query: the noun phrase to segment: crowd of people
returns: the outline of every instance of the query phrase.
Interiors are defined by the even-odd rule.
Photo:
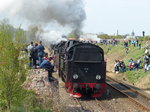
[[[41,41],[38,43],[31,42],[29,46],[27,48],[29,60],[30,61],[29,63],[29,67],[32,68],[36,69],[39,68],[46,69],[48,72],[48,77],[49,81],[55,80],[54,79],[52,76],[52,72],[54,72],[54,70],[53,57],[49,57],[48,55],[49,54],[44,52],[45,48],[42,44],[42,41]]]
[[[149,59],[150,58],[146,53],[143,57],[143,59],[138,58],[135,60],[132,59],[132,57],[129,61],[129,63],[127,67],[123,61],[116,60],[114,64],[114,69],[115,73],[124,72],[126,72],[128,70],[132,71],[142,69],[143,67],[144,71],[145,72],[146,72],[150,70],[150,66]]]
[[[105,40],[101,40],[100,43],[102,45],[106,44],[104,45],[110,45],[114,46],[118,45],[120,41],[116,39],[103,39]]]
[[[115,73],[117,73],[122,72],[122,73],[127,71],[128,70],[132,71],[141,69],[142,68],[141,65],[142,62],[140,58],[136,60],[133,60],[132,57],[129,61],[129,63],[127,67],[124,62],[125,61],[122,61],[116,60],[114,64],[114,69]],[[144,68],[145,71],[150,70],[146,68],[145,70]],[[145,64],[145,61],[144,62]],[[144,66],[145,66],[145,65],[144,64]]]
[[[135,70],[144,69],[144,72],[146,72],[150,70],[150,62],[149,64],[150,56],[150,49],[147,47],[143,56],[143,57],[138,58],[134,60],[132,58],[129,60],[129,64],[126,66],[123,61],[115,60],[114,67],[114,71],[115,73],[124,72],[127,70],[133,71]],[[127,55],[129,51],[128,52],[128,48],[131,44],[132,45],[135,47],[139,47],[141,50],[141,43],[140,45],[139,40],[128,40],[123,42],[123,47],[125,48]]]
[[[129,60],[129,69],[130,71],[135,70],[137,70],[141,68],[141,64],[142,60],[141,62],[140,58],[134,61],[132,58]]]
[[[126,40],[123,42],[123,46],[125,49],[126,54],[130,53],[129,52],[129,46],[132,45],[135,47],[139,47],[140,50],[141,48],[141,42],[140,44],[139,40]]]
[[[123,72],[121,73],[126,72],[126,67],[124,61],[115,60],[114,69],[115,73],[116,73]]]

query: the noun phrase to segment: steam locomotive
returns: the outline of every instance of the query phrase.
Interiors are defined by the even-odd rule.
[[[102,48],[93,44],[87,43],[83,43],[75,40],[72,40],[68,41],[63,41],[61,42],[56,46],[54,51],[55,53],[56,58],[55,59],[55,64],[58,69],[58,72],[60,77],[65,83],[65,87],[68,93],[69,91],[70,95],[77,98],[86,97],[88,96],[92,98],[97,98],[101,97],[104,93],[106,88],[106,82],[105,84],[106,78],[106,63],[104,60],[104,52]]]

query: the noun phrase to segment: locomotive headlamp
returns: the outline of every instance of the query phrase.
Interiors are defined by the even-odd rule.
[[[99,80],[101,79],[101,76],[100,75],[96,75],[96,79]]]
[[[76,74],[74,74],[73,77],[73,79],[78,79],[79,76]]]

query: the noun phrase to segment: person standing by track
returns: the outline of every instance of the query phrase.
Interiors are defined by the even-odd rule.
[[[40,41],[38,47],[37,45],[38,56],[39,66],[41,64],[43,60],[44,52],[45,49],[43,45],[42,46],[42,41]]]
[[[33,57],[33,68],[37,68],[37,64],[38,56],[38,50],[37,49],[38,43],[35,43],[33,50],[33,55],[32,53]]]
[[[29,66],[32,67],[33,63],[32,64],[33,60],[33,56],[32,53],[33,55],[33,50],[34,46],[32,40],[30,44],[27,48],[29,60],[30,61]]]

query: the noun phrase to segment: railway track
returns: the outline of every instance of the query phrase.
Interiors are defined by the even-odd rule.
[[[109,86],[110,86],[121,93],[127,97],[133,102],[137,104],[139,106],[144,110],[150,112],[150,97],[149,97],[142,93],[132,87],[128,85],[123,83],[124,82],[120,82],[112,78],[107,76],[107,81],[106,81]]]
[[[83,112],[106,112],[106,109],[100,105],[98,100],[97,99],[93,100],[95,99],[82,99],[84,100],[74,98],[74,99],[79,106],[80,104],[80,109],[81,107],[80,111]]]
[[[80,105],[80,111],[86,111],[86,109],[83,105],[79,100],[80,99],[74,98],[73,98],[75,102],[79,105]]]
[[[83,99],[85,100],[74,98],[73,98],[76,102],[79,106],[80,104],[80,112],[96,112],[95,109],[95,104],[94,106],[92,100],[87,100]],[[94,103],[95,103],[95,102],[94,101]]]

